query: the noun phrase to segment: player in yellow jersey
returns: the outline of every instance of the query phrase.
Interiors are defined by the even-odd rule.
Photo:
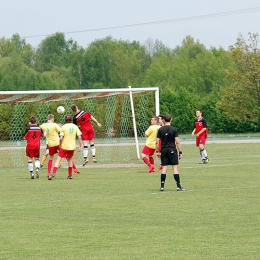
[[[60,148],[57,159],[54,166],[52,175],[47,179],[51,180],[53,176],[54,178],[56,175],[61,158],[66,158],[68,162],[68,179],[72,179],[72,164],[73,164],[72,160],[76,146],[76,139],[78,136],[79,142],[79,153],[82,149],[83,142],[81,136],[82,134],[77,125],[73,124],[73,118],[71,115],[67,115],[66,114],[65,119],[66,124],[62,126],[60,134],[60,141],[61,143]]]
[[[56,153],[58,153],[60,146],[59,148],[60,142],[58,133],[59,134],[61,130],[61,128],[57,125],[59,124],[54,123],[54,116],[53,114],[49,114],[47,117],[48,122],[41,125],[40,126],[40,127],[44,133],[47,140],[49,152],[49,157],[50,155],[48,162],[47,175],[48,177],[51,176],[51,171],[53,162],[53,158]]]
[[[53,163],[53,158],[55,154],[59,152],[60,146],[60,140],[59,136],[61,129],[62,125],[59,123],[54,123],[54,116],[53,114],[49,114],[47,118],[48,121],[40,126],[46,137],[46,144],[47,144],[46,148],[46,152],[43,158],[42,159],[41,165],[43,165],[44,161],[46,160],[48,155],[50,155],[50,157],[48,163],[48,172],[47,176],[48,178],[51,174],[52,167]],[[74,163],[72,163],[72,166],[75,173],[80,173],[80,171],[79,171]],[[60,160],[59,167],[61,166],[62,162],[62,160]]]
[[[158,129],[161,127],[158,124],[158,118],[157,116],[153,116],[151,119],[151,124],[147,130],[145,132],[145,136],[147,137],[145,145],[142,151],[141,157],[144,162],[149,168],[148,172],[155,172],[154,164],[154,160],[153,156],[155,152],[156,146],[156,141]]]

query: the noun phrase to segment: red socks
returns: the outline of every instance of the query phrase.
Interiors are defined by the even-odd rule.
[[[150,160],[149,162],[148,158],[145,157],[141,159],[145,162],[144,163],[148,165],[149,168],[151,165]]]
[[[72,177],[72,167],[68,167],[68,177]]]
[[[149,160],[150,164],[154,165],[154,158],[153,157],[149,157]]]
[[[52,166],[53,161],[54,160],[50,159],[48,161],[48,176],[52,175],[51,174]]]

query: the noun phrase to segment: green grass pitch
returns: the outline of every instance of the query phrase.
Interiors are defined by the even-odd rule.
[[[260,169],[260,144],[210,144],[206,146],[210,159],[209,165],[199,165],[199,154],[195,145],[182,145],[183,157],[179,166],[182,185],[189,191],[177,193],[171,170],[168,171],[164,192],[159,192],[160,182],[160,172],[148,174],[145,166],[139,160],[138,167],[115,167],[97,168],[83,167],[79,175],[74,174],[73,180],[66,180],[67,170],[60,168],[54,180],[48,181],[46,177],[46,168],[42,169],[40,179],[30,180],[27,167],[19,168],[0,168],[1,180],[0,224],[1,230],[0,234],[1,250],[0,259],[100,259],[105,260],[140,259],[144,260],[159,259],[241,259],[246,260],[259,259],[260,245],[260,187],[259,183]]]

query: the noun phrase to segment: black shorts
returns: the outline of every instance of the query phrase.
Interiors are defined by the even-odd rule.
[[[178,165],[179,163],[177,149],[175,148],[170,147],[166,148],[163,148],[161,151],[161,164],[162,166],[173,165]]]

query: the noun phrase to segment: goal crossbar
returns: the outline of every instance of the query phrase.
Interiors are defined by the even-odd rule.
[[[145,88],[136,88],[128,87],[130,88],[110,89],[90,89],[68,90],[48,90],[26,91],[0,91],[0,103],[13,102],[35,102],[35,98],[31,98],[35,95],[38,95],[37,102],[57,101],[64,100],[76,100],[97,97],[102,97],[121,94],[125,94],[133,92],[138,93],[136,92],[154,91],[156,96],[155,101],[156,99],[156,112],[159,112],[159,87]],[[66,96],[63,95],[66,94]]]

